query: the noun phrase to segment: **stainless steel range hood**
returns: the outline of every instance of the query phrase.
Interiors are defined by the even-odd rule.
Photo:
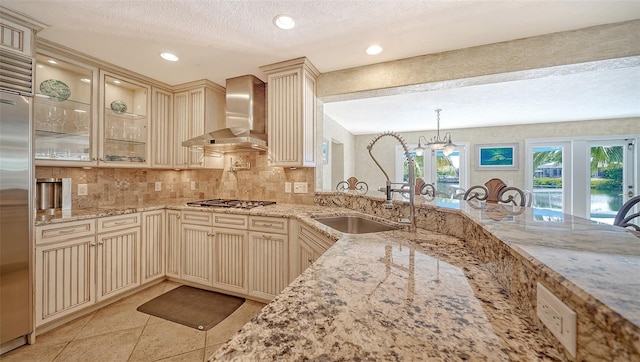
[[[225,128],[208,133],[182,142],[182,146],[203,148],[207,152],[267,151],[267,136],[265,132],[265,83],[253,75],[246,75],[226,80],[226,109]]]

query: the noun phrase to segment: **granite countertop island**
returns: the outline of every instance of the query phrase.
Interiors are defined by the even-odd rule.
[[[185,206],[186,199],[76,211],[70,214],[48,216],[36,221],[38,225],[165,208],[293,218],[338,241],[330,249],[292,283],[213,356],[211,360],[471,360],[570,360],[566,352],[548,332],[542,330],[535,316],[535,281],[541,281],[576,309],[578,317],[579,360],[629,360],[640,356],[640,281],[640,238],[620,228],[599,224],[564,214],[550,216],[530,208],[515,210],[503,207],[482,207],[458,201],[424,201],[417,207],[418,227],[416,234],[401,230],[357,235],[341,233],[315,221],[315,216],[343,214],[365,214],[374,219],[394,220],[396,215],[378,211],[379,199],[329,193],[316,199],[317,205],[280,204],[246,210],[212,208],[204,210]],[[598,343],[608,344],[603,350]]]
[[[455,237],[420,230],[416,233],[396,231],[357,235],[345,235],[304,273],[289,286],[255,318],[213,356],[212,360],[253,360],[257,361],[282,360],[341,360],[346,361],[369,360],[483,360],[487,361],[532,360],[561,360],[561,353],[529,324],[492,277],[466,249],[463,242]]]

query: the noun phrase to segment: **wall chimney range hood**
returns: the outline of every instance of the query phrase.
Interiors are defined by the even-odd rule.
[[[226,107],[225,128],[208,133],[182,142],[182,146],[203,148],[205,152],[220,152],[218,153],[245,151],[267,151],[267,136],[265,132],[265,83],[253,75],[245,75],[226,80]]]

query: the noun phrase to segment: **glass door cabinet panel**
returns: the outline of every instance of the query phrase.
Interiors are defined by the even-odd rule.
[[[60,164],[95,163],[94,128],[93,109],[94,90],[93,86],[95,70],[55,57],[39,54],[36,56],[35,89],[33,120],[35,132],[35,154],[36,164]]]
[[[102,165],[111,164],[119,166],[141,167],[148,166],[149,144],[149,109],[151,92],[149,86],[104,72],[102,78],[104,91],[103,104],[103,114],[101,128],[102,135],[101,154],[100,161]]]

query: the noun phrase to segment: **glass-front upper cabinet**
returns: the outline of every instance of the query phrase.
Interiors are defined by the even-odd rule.
[[[97,87],[92,86],[97,80],[97,69],[86,66],[69,59],[58,56],[38,53],[36,57],[35,90],[33,119],[35,132],[34,144],[36,165],[97,165],[95,139],[96,129],[94,125],[95,111],[93,100],[97,98]]]
[[[151,89],[148,85],[107,72],[101,70],[101,87],[104,91],[101,101],[101,125],[100,164],[104,166],[125,167],[144,167],[149,166],[150,147],[148,142],[150,138],[149,116]]]

